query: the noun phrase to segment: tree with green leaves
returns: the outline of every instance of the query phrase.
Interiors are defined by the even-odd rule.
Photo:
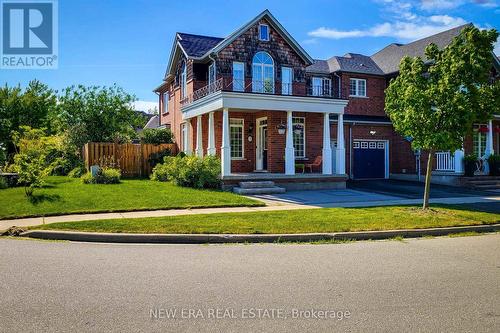
[[[19,152],[14,157],[14,167],[19,176],[18,181],[24,186],[26,196],[31,197],[35,188],[41,187],[44,182],[44,177],[48,175],[50,171],[49,164],[49,158],[52,151],[57,150],[57,146],[60,144],[57,136],[46,136],[44,129],[33,129],[28,126],[21,126],[17,131],[13,132],[12,137]]]
[[[70,142],[80,149],[86,142],[121,142],[126,141],[136,136],[134,128],[137,127],[141,120],[132,108],[132,102],[135,101],[135,97],[127,93],[121,88],[115,85],[111,87],[101,87],[97,86],[87,87],[80,85],[66,88],[63,93],[59,98],[58,111],[58,121],[61,131],[67,131]]]
[[[405,57],[401,60],[398,77],[392,80],[386,90],[385,107],[395,129],[403,136],[412,138],[412,148],[428,151],[428,157],[423,208],[428,208],[433,157],[436,151],[454,151],[462,148],[464,137],[471,132],[474,123],[491,119],[493,113],[498,113],[500,109],[500,81],[493,82],[490,78],[494,59],[493,48],[498,36],[497,30],[480,30],[473,26],[467,26],[461,32],[448,46],[440,50],[435,44],[430,44],[425,51],[426,59]]]
[[[57,104],[56,92],[44,84],[36,80],[32,80],[24,90],[19,86],[13,87],[4,86],[0,88],[0,143],[4,143],[8,154],[14,153],[14,145],[11,135],[13,131],[17,131],[22,126],[28,126],[32,128],[45,128],[49,133],[53,132],[52,122]]]

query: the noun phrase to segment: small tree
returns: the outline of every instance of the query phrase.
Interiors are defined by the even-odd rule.
[[[14,132],[12,135],[14,142],[20,151],[14,156],[15,168],[19,176],[18,182],[24,185],[26,196],[31,197],[35,188],[43,186],[43,179],[49,172],[48,164],[47,160],[49,152],[53,151],[56,144],[56,137],[46,137],[43,129],[32,129],[26,126],[22,126],[19,132]]]
[[[427,208],[429,203],[430,184],[434,153],[439,150],[454,151],[462,147],[464,137],[471,131],[473,123],[490,119],[493,112],[500,109],[500,82],[491,83],[490,77],[493,60],[493,46],[498,36],[496,30],[481,30],[469,25],[463,29],[459,36],[455,37],[450,45],[441,50],[433,43],[425,49],[426,63],[419,57],[414,58],[404,57],[401,62],[398,78],[392,80],[386,91],[386,112],[390,117],[396,130],[402,135],[412,137],[412,148],[427,150],[429,154],[427,167],[423,208]]]

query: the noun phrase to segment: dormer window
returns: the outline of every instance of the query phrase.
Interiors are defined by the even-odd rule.
[[[268,25],[264,24],[260,24],[259,27],[259,39],[262,41],[269,41],[269,29]]]

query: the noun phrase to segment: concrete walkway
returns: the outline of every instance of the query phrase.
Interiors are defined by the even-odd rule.
[[[24,227],[50,223],[113,219],[128,218],[137,218],[205,214],[253,212],[326,208],[345,207],[365,207],[422,204],[422,199],[408,199],[359,191],[349,190],[337,191],[335,196],[308,191],[309,200],[305,201],[299,200],[286,200],[263,196],[251,198],[261,200],[267,204],[263,207],[239,207],[217,208],[189,209],[181,209],[108,213],[77,214],[57,216],[28,218],[5,220],[0,220],[0,231],[5,230],[12,226]],[[460,204],[483,203],[500,203],[500,196],[475,196],[472,197],[436,198],[430,199],[430,203],[437,204]],[[288,194],[296,198],[303,196],[305,191],[289,192]],[[316,200],[310,199],[315,195],[321,196]],[[323,200],[325,195],[328,195],[328,200]]]

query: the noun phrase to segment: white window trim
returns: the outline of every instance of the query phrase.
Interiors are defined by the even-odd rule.
[[[281,69],[281,75],[282,89],[281,94],[284,95],[293,95],[293,77],[294,71],[293,73],[293,68],[289,66],[282,66]],[[289,92],[288,94],[284,94],[283,91],[283,86],[284,82],[283,79],[283,75],[284,69],[290,70],[290,82],[285,84],[290,85],[288,86]]]
[[[483,150],[485,150],[487,138],[487,133],[483,133],[478,130],[483,126],[487,126],[487,124],[475,124],[473,128],[473,135],[472,140],[473,152],[474,154],[474,150],[477,149],[477,157],[480,159],[485,155],[480,153]],[[479,140],[475,143],[474,137],[476,134],[479,135]],[[481,136],[484,135],[485,139],[484,148],[482,144],[482,140]]]
[[[168,108],[168,104],[170,99],[169,92],[167,91],[162,94],[162,114],[168,114],[169,112]]]
[[[233,61],[233,91],[241,92],[245,92],[245,63],[243,62]],[[235,78],[234,73],[235,73],[234,68],[235,70],[235,64],[240,64],[242,65],[243,73],[243,85],[242,90],[235,90],[234,87],[234,82]]]
[[[292,117],[292,124],[294,123],[294,119],[302,119],[303,121],[302,126],[303,124],[303,129],[304,147],[303,152],[304,152],[303,156],[295,156],[295,159],[298,160],[303,160],[307,158],[306,147],[307,146],[306,141],[306,121],[305,117]]]
[[[317,76],[313,76],[311,81],[312,91],[312,95],[315,96],[324,96],[326,95],[324,89],[324,81],[330,82],[329,83],[329,89],[327,97],[332,95],[332,81],[330,78]],[[321,83],[320,88],[321,86],[321,91],[318,91],[316,95],[315,92],[315,87],[314,83],[315,79],[318,80],[320,80]]]
[[[269,41],[270,39],[270,34],[269,25],[265,24],[259,24],[259,32],[258,30],[259,36],[259,40],[264,41]],[[265,26],[267,29],[267,39],[262,39],[261,28],[261,27]]]
[[[229,121],[230,126],[229,135],[231,132],[231,127],[241,127],[242,129],[242,156],[240,157],[231,157],[231,160],[244,160],[245,158],[245,120],[242,118],[230,118]],[[231,120],[237,120],[242,121],[242,124],[231,124]],[[230,145],[231,147],[231,143],[230,141]]]
[[[187,122],[183,122],[182,124],[181,122],[181,140],[182,138],[181,147],[181,151],[187,154],[189,151],[188,143],[189,139],[188,124]]]
[[[252,92],[265,93],[269,93],[274,94],[275,92],[275,83],[276,85],[275,78],[275,62],[271,55],[266,51],[259,51],[254,54],[254,55],[252,59]],[[273,69],[272,70],[272,92],[266,92],[264,87],[265,81],[265,67]],[[261,53],[261,52],[266,54],[269,56],[273,63],[271,64],[258,63],[254,63],[254,59],[256,55],[256,54]],[[260,77],[260,81],[254,81],[255,79],[255,74],[254,70],[255,66],[259,66],[261,68],[261,72],[262,76]],[[254,82],[259,82],[262,86],[262,92],[258,91],[255,90],[254,86]],[[257,88],[259,87],[257,84]]]
[[[367,80],[365,79],[354,78],[350,78],[349,85],[349,97],[366,98],[368,98],[367,93]],[[359,82],[360,82],[363,81],[365,85],[365,95],[360,95],[359,92]],[[350,93],[350,85],[351,81],[355,81],[356,83],[356,94],[354,94],[354,95]]]

